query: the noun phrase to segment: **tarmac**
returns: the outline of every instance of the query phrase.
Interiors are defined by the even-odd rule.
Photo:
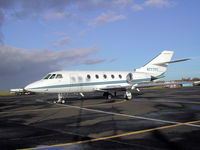
[[[53,104],[53,100],[57,98],[55,95],[1,96],[0,99],[0,150],[26,149],[57,150],[91,150],[101,150],[105,149],[126,150],[169,150],[200,150],[200,87],[189,87],[185,88],[163,89],[147,89],[135,94],[133,100],[125,100],[122,95],[118,95],[111,100],[107,100],[97,94],[86,95],[86,97],[81,99],[76,96],[70,96],[67,100],[66,104]]]

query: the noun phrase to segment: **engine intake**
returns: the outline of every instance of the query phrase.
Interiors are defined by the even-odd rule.
[[[133,78],[133,74],[131,73],[129,73],[126,77],[127,82],[130,83],[132,82]]]

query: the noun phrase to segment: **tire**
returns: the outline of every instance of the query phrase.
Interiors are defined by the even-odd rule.
[[[61,103],[64,104],[65,104],[65,100],[62,100]]]
[[[112,99],[112,95],[110,94],[108,94],[107,99],[110,99],[108,100]]]
[[[126,100],[131,100],[132,98],[132,96],[126,96]]]

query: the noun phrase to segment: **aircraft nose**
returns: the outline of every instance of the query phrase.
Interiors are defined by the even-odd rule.
[[[23,88],[27,91],[28,91],[32,92],[31,91],[32,86],[31,85],[33,84],[30,84],[26,86]]]
[[[41,81],[37,81],[32,83],[31,83],[24,87],[25,90],[29,92],[40,92],[41,91],[40,87],[41,87],[43,82]]]
[[[38,81],[31,83],[27,85],[24,89],[27,91],[31,92],[35,91],[33,90],[38,87],[40,82]]]

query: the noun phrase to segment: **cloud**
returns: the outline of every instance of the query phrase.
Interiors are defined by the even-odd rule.
[[[59,63],[64,62],[65,65],[70,66],[71,64],[75,64],[77,60],[81,59],[85,59],[90,55],[98,52],[98,47],[82,48],[71,49],[67,50],[55,51],[44,49],[46,50],[27,50],[19,48],[16,48],[8,46],[0,46],[0,58],[2,63],[0,63],[0,69],[2,73],[0,75],[6,74],[7,76],[7,73],[19,72],[29,68],[30,67],[34,68],[34,66],[45,64],[47,70],[56,69],[56,68],[61,69],[59,68],[64,67]]]
[[[102,9],[106,10],[105,9],[109,10],[118,8],[121,9],[126,8],[124,7],[128,6],[129,2],[130,4],[132,0],[87,0],[83,1],[84,0],[80,1],[76,4],[78,4],[77,7],[80,10],[88,11],[101,10],[99,9],[104,10]]]
[[[57,36],[62,37],[66,36],[66,34],[61,32],[55,32],[52,34],[55,34]]]
[[[65,67],[77,66],[82,65],[90,65],[104,62],[107,59],[103,58],[97,59],[91,58],[91,55],[99,52],[99,48],[95,46],[94,47],[84,48],[79,48],[57,51],[47,50],[26,50],[21,48],[17,48],[8,46],[0,46],[0,61],[1,59],[0,68],[1,73],[0,76],[0,90],[22,87],[31,82],[41,78],[47,73],[53,71],[59,70],[64,68]]]
[[[143,5],[135,4],[132,6],[132,9],[135,11],[139,11],[144,9]]]
[[[73,18],[74,19],[79,17],[74,13],[62,12],[48,12],[43,15],[43,16],[45,20],[60,20],[66,18]]]
[[[125,8],[128,4],[132,3],[132,0],[113,0],[115,1],[110,1],[110,6],[116,8],[114,7]]]
[[[59,1],[53,0],[21,0],[17,1],[13,0],[0,0],[0,30],[5,21],[13,21],[27,19],[43,20],[45,21],[50,20],[54,20],[69,19],[77,21],[79,23],[84,21],[83,17],[78,16],[77,14],[86,14],[90,11],[97,11],[101,10],[106,11],[104,10],[122,9],[126,7],[130,2],[131,4],[131,0],[57,0]],[[122,17],[124,16],[120,15],[119,16],[115,16],[116,18],[114,19],[124,18]],[[0,41],[2,41],[2,35],[0,32]]]
[[[88,65],[95,64],[102,63],[108,60],[105,58],[101,58],[103,59],[88,59],[84,60],[84,62],[83,63]]]
[[[79,34],[80,35],[84,35],[91,29],[84,29],[80,31]]]
[[[116,15],[112,12],[107,12],[109,13],[103,13],[99,16],[90,22],[89,23],[88,25],[91,26],[95,27],[103,24],[113,22],[119,20],[121,20],[127,18],[123,15]]]
[[[4,15],[2,11],[0,9],[0,29],[2,27],[4,19]],[[2,34],[0,31],[0,44],[3,43]]]
[[[5,11],[11,8],[12,8],[15,3],[16,2],[14,2],[11,0],[7,0],[3,1],[5,0],[0,0],[0,29],[1,29],[2,26],[6,19],[5,16]],[[3,34],[1,32],[0,30],[0,45],[1,44],[3,43]]]
[[[172,2],[168,0],[146,0],[144,3],[140,4],[133,4],[132,8],[134,11],[138,11],[142,10],[146,7],[159,8],[167,7],[171,7],[175,5],[175,2]]]
[[[71,38],[67,37],[62,37],[62,38],[57,41],[58,42],[53,43],[53,47],[57,48],[61,47],[66,44],[69,45],[71,45],[73,42]]]
[[[168,7],[172,6],[173,3],[168,1],[169,0],[148,0],[144,2],[144,6],[149,7],[153,7],[157,8]]]
[[[112,58],[112,59],[108,61],[111,63],[118,60],[120,58]]]
[[[28,17],[33,17],[44,16],[45,19],[61,19],[67,17],[76,17],[76,13],[70,13],[70,11],[74,10],[83,11],[81,12],[91,11],[95,11],[101,9],[123,8],[124,8],[132,1],[130,0],[84,0],[86,1],[80,0],[62,0],[58,1],[52,0],[20,0],[16,2],[16,1],[11,0],[7,0],[5,1],[0,1],[0,9],[7,10],[11,9],[11,13],[10,13],[12,17],[20,19],[24,19]]]

